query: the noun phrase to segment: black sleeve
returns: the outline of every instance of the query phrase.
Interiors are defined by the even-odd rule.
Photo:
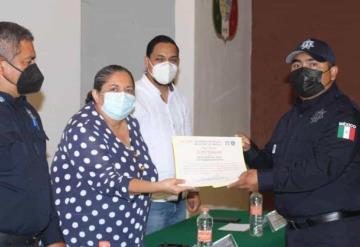
[[[271,139],[265,146],[263,150],[259,149],[252,141],[250,150],[244,153],[244,157],[246,162],[249,167],[253,169],[257,169],[259,191],[272,191],[274,183],[273,180],[273,167],[274,165],[272,156],[273,140],[275,135],[280,132],[284,125],[287,121],[289,114],[290,113],[286,113],[280,120],[277,125],[274,131]]]
[[[267,148],[263,149],[265,150],[261,150],[253,143],[251,143],[251,149],[246,152],[244,152],[244,157],[247,164],[250,168],[257,169],[269,169],[273,167],[273,163],[271,155],[267,150]],[[266,147],[268,146],[267,144]]]
[[[314,190],[335,180],[341,176],[344,172],[352,163],[357,152],[359,152],[359,129],[357,127],[359,123],[359,113],[355,111],[340,111],[333,117],[328,120],[327,125],[323,128],[321,137],[314,146],[312,155],[308,157],[302,157],[297,161],[280,160],[277,166],[281,167],[273,174],[274,184],[274,191],[281,192],[301,192]],[[355,140],[350,140],[337,135],[341,123],[347,123],[354,127],[355,127]]]
[[[259,191],[271,191],[273,188],[273,171],[272,169],[273,165],[273,161],[271,155],[271,154],[268,150],[270,144],[267,144],[264,150],[260,150],[254,143],[251,143],[251,149],[244,153],[245,160],[248,166],[253,169],[257,169]]]

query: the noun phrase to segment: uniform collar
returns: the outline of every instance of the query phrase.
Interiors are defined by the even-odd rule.
[[[336,84],[336,82],[334,82],[328,90],[322,94],[315,98],[310,100],[303,100],[299,98],[297,98],[295,104],[295,108],[301,113],[305,112],[306,110],[310,109],[315,106],[321,104],[332,101],[334,99],[338,98],[341,94]]]
[[[5,92],[0,91],[0,101],[5,102],[5,101],[13,104],[21,104],[26,102],[26,96],[22,96],[16,97],[16,98],[9,94]]]

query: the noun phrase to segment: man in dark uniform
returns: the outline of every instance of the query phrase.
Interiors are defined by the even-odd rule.
[[[39,91],[43,81],[43,76],[35,63],[35,51],[33,45],[33,36],[27,29],[14,23],[8,22],[0,22],[0,246],[14,246],[19,247],[37,246],[40,239],[46,246],[57,247],[65,246],[56,213],[54,209],[46,156],[46,138],[38,113],[27,101],[25,95]]]
[[[259,150],[246,136],[242,135],[245,158],[248,165],[252,168],[242,174],[237,181],[229,186],[256,191],[273,191],[275,195],[275,206],[278,212],[288,219],[287,234],[287,245],[293,247],[318,246],[360,246],[360,156],[359,147],[360,135],[358,127],[360,123],[360,113],[347,96],[338,90],[335,81],[338,70],[333,52],[328,43],[315,39],[309,39],[300,43],[286,58],[286,63],[292,64],[289,80],[298,97],[294,107],[281,118],[274,132],[270,141],[263,150]]]

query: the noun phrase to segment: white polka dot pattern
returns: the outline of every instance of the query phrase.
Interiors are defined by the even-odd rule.
[[[76,114],[69,122],[64,132],[53,161],[51,172],[55,204],[61,223],[62,230],[67,246],[97,246],[100,239],[110,241],[112,246],[143,246],[143,237],[147,216],[142,212],[148,212],[149,198],[148,194],[130,195],[128,191],[128,183],[133,178],[153,181],[157,181],[157,172],[149,157],[147,147],[141,136],[137,121],[129,115],[127,119],[131,143],[131,148],[127,149],[109,129],[103,119],[96,111],[93,103],[89,103]]]

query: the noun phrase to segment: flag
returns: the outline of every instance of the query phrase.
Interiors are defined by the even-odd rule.
[[[215,29],[217,36],[224,40],[224,41],[231,40],[235,37],[237,27],[238,17],[238,5],[237,0],[213,0],[213,20]]]
[[[354,141],[356,132],[356,126],[352,124],[344,122],[339,122],[337,136],[339,138],[347,139],[353,141]]]

